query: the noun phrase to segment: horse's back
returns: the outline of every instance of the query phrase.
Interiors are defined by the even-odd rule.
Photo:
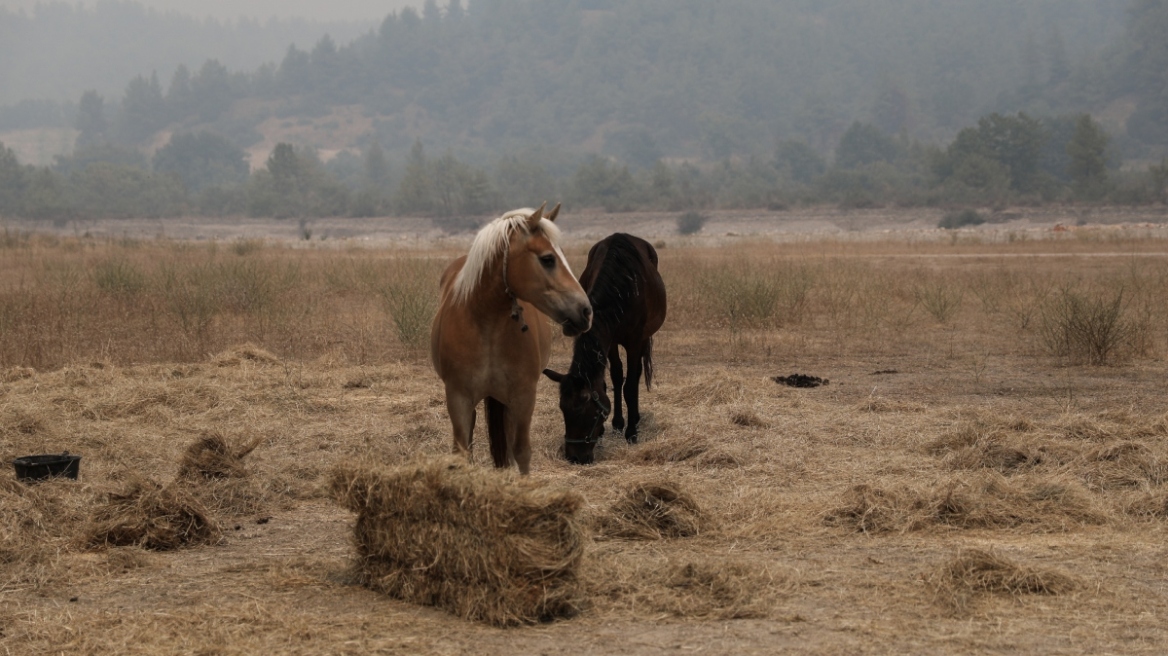
[[[639,237],[623,233],[614,233],[597,243],[590,249],[587,264],[580,278],[581,285],[591,297],[610,252],[618,253],[617,257],[628,257],[627,253],[635,253],[635,261],[623,263],[636,269],[634,278],[637,288],[632,296],[642,300],[636,307],[625,307],[630,319],[634,318],[639,327],[625,326],[637,332],[642,340],[650,338],[663,324],[666,315],[667,303],[664,283],[658,270],[659,258],[656,249],[647,241]]]

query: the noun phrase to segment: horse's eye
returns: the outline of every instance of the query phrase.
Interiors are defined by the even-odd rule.
[[[551,254],[547,254],[539,257],[539,259],[542,266],[548,269],[554,268],[556,263],[556,256]]]

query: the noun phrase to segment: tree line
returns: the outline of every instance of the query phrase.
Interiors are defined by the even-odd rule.
[[[376,140],[361,154],[346,152],[324,163],[313,150],[286,143],[276,144],[263,167],[250,172],[245,151],[229,139],[209,131],[177,133],[148,160],[138,150],[95,138],[83,141],[71,156],[59,157],[52,168],[22,165],[12,150],[0,144],[0,216],[58,220],[79,218],[249,215],[282,218],[399,216],[474,217],[555,198],[579,207],[601,207],[608,211],[652,210],[679,211],[726,208],[764,208],[777,211],[800,204],[835,203],[845,207],[898,206],[991,206],[1059,201],[1130,203],[1168,202],[1168,159],[1141,170],[1122,171],[1108,133],[1088,114],[1038,119],[1023,113],[1008,115],[993,113],[963,129],[944,147],[912,141],[868,123],[854,122],[836,144],[830,162],[804,141],[782,140],[767,157],[726,158],[714,163],[673,162],[662,157],[642,169],[599,155],[584,156],[561,172],[537,150],[504,156],[485,167],[468,164],[448,149],[438,157],[427,153],[422,141],[415,141],[406,160],[393,164]]]

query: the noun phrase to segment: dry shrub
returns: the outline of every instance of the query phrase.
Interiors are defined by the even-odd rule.
[[[230,348],[212,357],[210,362],[220,367],[236,367],[248,362],[265,365],[280,364],[280,359],[268,351],[250,343],[241,345]]]
[[[1066,530],[1069,525],[1104,523],[1107,517],[1087,491],[1075,482],[1048,478],[1012,483],[996,472],[986,472],[967,478],[957,478],[926,490],[906,486],[884,490],[868,485],[856,485],[845,494],[844,503],[827,514],[825,520],[832,525],[848,526],[862,532],[908,532],[939,525],[960,528],[1008,528],[1026,525],[1045,530]]]
[[[981,594],[1004,594],[1016,597],[1029,594],[1058,595],[1072,591],[1079,586],[1079,582],[1068,574],[1058,571],[1021,565],[992,552],[979,549],[967,549],[945,564],[935,573],[927,578],[934,587],[939,601],[954,612],[961,612],[967,609],[974,595]]]
[[[152,550],[170,550],[191,546],[214,544],[221,539],[220,527],[208,515],[206,508],[186,487],[173,483],[165,487],[148,479],[132,481],[125,492],[108,494],[102,504],[95,509],[93,517],[85,533],[85,543],[92,547],[115,546],[135,546]]]
[[[524,624],[575,614],[579,596],[578,572],[586,538],[577,515],[584,501],[577,493],[552,490],[536,480],[476,467],[457,457],[446,457],[391,469],[341,468],[334,472],[330,488],[340,503],[358,514],[355,535],[358,575],[363,585],[409,602],[440,607],[458,616],[502,626]]]
[[[649,540],[695,536],[702,530],[704,523],[702,511],[694,498],[680,489],[676,482],[662,481],[654,483],[637,483],[628,488],[623,496],[603,515],[598,518],[598,537]]]

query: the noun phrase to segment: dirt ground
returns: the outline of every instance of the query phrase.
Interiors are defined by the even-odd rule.
[[[41,483],[34,494],[70,518],[84,520],[85,504],[137,477],[173,480],[184,449],[202,432],[215,429],[236,443],[261,440],[246,462],[260,495],[247,509],[218,516],[225,535],[218,545],[159,552],[135,548],[79,549],[79,527],[49,526],[41,546],[0,552],[0,650],[5,654],[608,654],[1162,653],[1168,641],[1168,412],[1164,396],[1168,363],[1155,353],[1110,366],[1066,365],[1026,349],[985,344],[953,327],[916,325],[921,339],[832,351],[831,336],[769,330],[730,337],[720,330],[666,324],[655,345],[657,384],[642,395],[642,442],[632,447],[608,432],[595,466],[573,467],[558,456],[562,425],[553,385],[543,380],[533,428],[533,478],[581,492],[589,517],[602,517],[629,484],[667,479],[696,498],[706,523],[697,537],[652,540],[595,540],[584,557],[584,607],[575,618],[513,629],[494,628],[386,597],[353,584],[353,516],[330,499],[325,489],[331,469],[349,462],[399,463],[417,455],[446,453],[451,439],[440,386],[423,353],[369,366],[326,357],[309,361],[251,356],[245,346],[195,363],[114,365],[96,358],[53,371],[0,371],[0,457],[64,450],[83,454],[81,481]],[[759,233],[777,241],[848,238],[903,245],[950,237],[932,229],[938,214],[822,211],[793,216],[716,213],[700,238],[715,247],[724,239]],[[57,228],[112,235],[228,240],[260,237],[300,241],[296,224],[122,222]],[[344,220],[312,222],[313,242],[422,248],[438,239],[444,249],[470,233],[443,238],[419,220],[385,220],[376,226]],[[965,587],[946,578],[947,566],[978,550],[994,554],[1028,572],[1065,581],[1066,586]],[[566,216],[569,236],[583,241],[620,229],[679,244],[670,216]],[[1034,211],[979,230],[986,244],[1003,243],[1007,232],[1042,234],[1079,225],[1082,211]],[[1163,208],[1135,214],[1093,209],[1094,223],[1161,228]],[[1104,240],[1083,246],[1099,267],[1128,265]],[[828,385],[804,389],[777,384],[772,378],[796,373],[826,377]],[[571,343],[560,339],[552,367],[566,367]],[[476,462],[488,467],[484,435],[476,432]],[[678,582],[678,571],[708,571],[712,576]],[[938,257],[936,267],[974,265]],[[999,267],[991,252],[978,266]]]

